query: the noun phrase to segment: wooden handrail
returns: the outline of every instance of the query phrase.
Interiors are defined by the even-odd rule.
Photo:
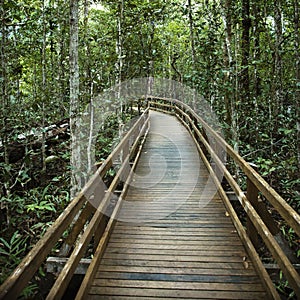
[[[145,141],[146,133],[140,145],[132,167],[127,178],[125,183],[121,194],[119,197],[114,210],[113,211],[110,219],[107,225],[99,243],[98,242],[97,248],[94,254],[93,260],[89,266],[82,283],[78,291],[76,296],[76,300],[86,299],[88,296],[88,292],[95,274],[96,274],[99,265],[110,236],[112,232],[120,209],[124,198],[125,198],[131,181],[140,155],[142,150],[143,145]],[[146,123],[141,130],[142,132],[144,128],[148,131],[148,125],[146,129]],[[133,147],[133,149],[137,148],[137,142]]]
[[[149,109],[146,109],[142,115],[138,119],[124,137],[114,150],[101,165],[92,176],[88,182],[62,213],[58,218],[16,268],[12,273],[0,287],[0,299],[16,299],[31,279],[50,253],[57,242],[73,221],[76,216],[82,209],[89,200],[86,195],[92,195],[95,183],[99,182],[99,176],[101,179],[112,166],[114,161],[125,147],[129,145],[128,141],[132,136],[136,136],[132,148],[129,152],[129,156],[126,161],[132,157],[137,139],[139,139],[145,132],[148,126],[143,126],[149,122]],[[61,277],[59,278],[64,280],[61,284],[62,290],[67,287],[67,283],[75,269],[78,262],[75,257],[72,263],[71,261]],[[83,252],[82,248],[75,248],[75,250],[80,254],[84,253]],[[63,295],[59,291],[57,300]],[[94,224],[98,222],[95,217]],[[99,205],[102,206],[101,201]],[[97,214],[98,210],[94,213]]]
[[[284,200],[274,189],[270,187],[264,179],[237,153],[233,149],[230,145],[201,118],[186,104],[176,99],[162,98],[149,96],[149,107],[158,107],[161,111],[168,107],[168,112],[173,109],[173,112],[189,130],[192,136],[195,133],[221,171],[236,194],[251,221],[267,246],[288,280],[296,295],[300,298],[300,277],[299,275],[287,257],[260,216],[227,169],[212,148],[207,140],[200,131],[195,121],[201,124],[202,128],[223,147],[227,150],[227,154],[239,165],[244,173],[247,177],[248,182],[258,189],[269,201],[291,227],[299,236],[300,230],[300,217]],[[268,278],[265,285],[270,288],[269,280]],[[276,298],[273,291],[271,291],[272,298]],[[199,153],[202,151],[199,145]],[[251,247],[252,252],[255,247]],[[198,140],[194,139],[196,144]],[[163,106],[159,101],[163,102]]]
[[[221,185],[220,180],[216,175],[215,172],[211,166],[209,161],[206,156],[203,150],[202,150],[198,141],[193,134],[191,129],[185,121],[184,124],[189,131],[198,149],[199,153],[211,176],[215,184],[227,210],[240,237],[251,260],[261,279],[263,284],[268,292],[269,298],[278,300],[281,298],[275,288],[271,279],[263,265],[244,227],[239,219],[236,212],[232,206],[228,197]],[[205,139],[200,131],[195,126],[193,123],[193,129],[194,127],[197,136],[204,140]],[[212,153],[214,151],[211,149]]]

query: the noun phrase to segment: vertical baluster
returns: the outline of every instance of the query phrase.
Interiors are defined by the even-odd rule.
[[[247,198],[252,205],[255,209],[257,212],[258,206],[258,190],[257,188],[249,178],[247,176],[247,195],[246,193]],[[249,237],[253,244],[256,249],[258,248],[258,233],[255,227],[249,217],[247,215],[247,232]],[[251,164],[252,168],[257,169],[257,168],[258,167],[253,164]]]

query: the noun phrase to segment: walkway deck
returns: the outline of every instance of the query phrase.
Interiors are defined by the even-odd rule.
[[[256,299],[267,298],[260,280],[247,256],[244,248],[218,193],[215,193],[214,186],[207,183],[209,175],[204,165],[199,159],[199,154],[189,134],[175,117],[151,111],[151,127],[138,164],[133,182],[134,186],[130,187],[117,223],[113,232],[89,293],[89,299],[168,299],[172,298],[185,299]]]

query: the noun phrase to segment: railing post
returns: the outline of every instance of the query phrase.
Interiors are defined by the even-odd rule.
[[[249,178],[248,176],[247,178],[247,191],[246,196],[249,201],[251,204],[255,209],[257,212],[258,206],[258,190],[257,188]],[[247,225],[246,223],[247,228],[247,232],[249,237],[253,244],[256,249],[258,248],[258,233],[255,227],[249,217],[248,215],[247,218]],[[258,167],[253,164],[250,166],[256,170],[257,168]]]

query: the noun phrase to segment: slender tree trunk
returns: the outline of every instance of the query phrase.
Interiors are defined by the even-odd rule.
[[[240,106],[239,82],[239,78],[238,73],[239,75],[238,55],[240,50],[239,47],[240,42],[239,39],[239,25],[237,22],[235,30],[235,37],[234,54],[235,60],[234,58],[235,64],[235,77],[234,79],[235,83],[234,92],[235,98],[234,96],[234,101],[230,102],[232,103],[231,109],[232,123],[232,125],[233,149],[238,153],[239,153],[240,131],[239,121],[240,117],[239,118]],[[236,173],[238,174],[238,172],[236,169]]]
[[[84,5],[84,11],[83,30],[84,34],[83,35],[83,39],[84,47],[86,55],[86,59],[84,60],[84,64],[85,82],[84,86],[85,88],[84,93],[86,100],[84,103],[89,103],[91,102],[92,90],[93,82],[91,68],[92,70],[91,62],[90,64],[91,58],[91,53],[90,44],[88,41],[88,29],[89,13],[89,9],[90,1],[86,0],[85,0]]]
[[[260,32],[261,28],[260,21],[261,21],[260,10],[260,1],[256,0],[253,5],[254,17],[253,35],[254,39],[253,57],[254,63],[254,93],[253,97],[254,111],[253,118],[255,123],[254,138],[254,143],[257,143],[259,130],[258,125],[260,121],[258,119],[258,102],[260,98],[261,94],[261,80],[259,72],[258,64],[261,58]]]
[[[194,26],[193,13],[192,0],[188,0],[188,10],[189,22],[190,36],[191,48],[192,58],[193,68],[195,68],[196,60],[195,42],[194,33]]]
[[[6,53],[7,45],[7,36],[6,13],[4,9],[4,0],[0,1],[1,25],[1,82],[0,80],[1,86],[1,121],[2,129],[1,140],[4,150],[4,164],[9,165],[8,140],[8,135],[7,135],[9,128],[8,129],[9,109],[8,83],[7,72],[8,65],[7,60],[7,51]],[[9,183],[9,179],[7,178],[4,183],[5,191],[8,197],[10,192]]]
[[[11,195],[11,190],[10,181],[11,175],[9,170],[9,166],[8,135],[10,128],[9,122],[10,114],[9,100],[8,77],[8,52],[7,48],[8,44],[8,30],[6,22],[7,15],[4,6],[4,0],[0,0],[0,7],[1,29],[1,71],[0,75],[2,80],[0,80],[1,88],[1,130],[0,141],[2,144],[4,152],[4,162],[6,167],[3,176],[4,194],[8,200]],[[5,202],[2,202],[0,209],[6,209],[6,224],[9,229],[10,226],[10,221],[11,217],[10,210],[10,205]]]
[[[226,109],[225,121],[228,125],[230,129],[226,131],[226,138],[229,142],[232,138],[232,111],[231,106],[232,108],[233,95],[231,91],[233,87],[232,86],[232,72],[233,62],[231,46],[232,38],[232,32],[231,9],[231,0],[223,0],[221,4],[221,13],[224,27],[226,32],[224,46],[224,57],[225,67],[227,71],[224,77],[225,79],[224,85],[225,89],[224,97],[225,111]]]
[[[281,0],[274,0],[274,12],[275,30],[276,34],[274,59],[275,59],[274,63],[275,69],[274,67],[275,73],[275,96],[274,117],[278,115],[279,111],[278,112],[278,108],[282,107],[283,101],[282,75],[282,54],[281,56],[282,48],[283,35],[282,24],[282,17]]]
[[[295,72],[296,90],[295,95],[297,123],[296,122],[297,130],[297,150],[298,166],[298,170],[300,170],[300,49],[299,51],[300,45],[300,27],[299,20],[300,16],[299,9],[299,5],[298,0],[294,0],[294,14],[295,42]]]
[[[93,170],[93,161],[94,163],[93,157],[94,153],[93,149],[94,135],[94,114],[93,91],[93,81],[91,73],[91,67],[89,59],[90,59],[90,48],[88,40],[88,32],[89,10],[89,0],[84,0],[84,11],[83,30],[84,34],[83,35],[83,40],[85,52],[87,56],[87,59],[85,59],[84,64],[85,81],[84,88],[85,99],[84,103],[89,103],[89,118],[88,116],[89,124],[89,130],[89,134],[87,142],[87,150],[86,148],[87,154],[86,153],[87,160],[87,171],[89,172]]]
[[[43,22],[43,31],[42,52],[42,57],[41,61],[42,71],[42,94],[41,98],[42,102],[42,142],[41,151],[42,157],[41,155],[42,165],[42,173],[44,174],[46,171],[46,144],[45,129],[44,131],[45,125],[45,121],[46,109],[45,105],[47,101],[47,97],[46,78],[46,64],[47,66],[46,57],[46,30],[45,1],[43,1],[43,16],[42,14]]]
[[[118,114],[119,132],[119,138],[121,139],[123,132],[124,126],[122,118],[123,110],[123,103],[121,95],[121,86],[123,78],[123,32],[124,10],[124,0],[120,0],[118,3],[118,25],[117,23],[118,29],[117,27],[118,32],[116,50],[118,58],[117,65],[117,83],[119,87],[118,90],[117,96],[118,102],[120,106],[119,108],[120,110]]]
[[[122,80],[123,62],[123,29],[124,9],[124,0],[120,0],[118,3],[118,29],[117,27],[118,32],[116,49],[118,58],[117,67],[117,83],[120,84],[121,84]]]
[[[79,111],[79,76],[78,53],[78,0],[70,0],[70,67],[70,121],[71,145],[72,149],[71,156],[71,166],[72,170],[71,183],[71,197],[72,199],[81,188],[82,188],[83,184],[80,172],[81,170],[81,161],[79,137],[77,136],[79,123],[78,117]]]
[[[67,58],[67,37],[66,39],[68,28],[68,19],[65,15],[61,16],[60,15],[56,17],[58,18],[56,19],[60,19],[59,44],[58,46],[59,50],[58,65],[58,70],[57,75],[58,73],[59,95],[59,100],[60,98],[62,104],[66,103],[67,96],[66,95],[66,91],[68,87],[67,84],[68,73],[65,66],[65,62]],[[63,105],[59,106],[62,107],[61,114],[62,119],[69,112],[67,108]]]
[[[240,80],[241,95],[241,102],[244,103],[245,120],[247,123],[247,118],[249,111],[251,114],[251,106],[249,107],[250,98],[249,75],[249,65],[250,43],[250,30],[251,26],[250,11],[250,0],[242,0],[242,32],[241,51],[242,59],[241,68],[242,68]]]
[[[269,104],[269,108],[270,120],[272,125],[270,137],[271,149],[271,154],[272,156],[275,150],[274,147],[274,136],[278,129],[278,119],[277,117],[281,111],[283,107],[283,100],[282,77],[282,54],[281,56],[282,48],[283,35],[282,28],[282,19],[281,0],[274,0],[274,15],[275,35],[276,35],[274,51],[274,94],[272,103]]]

